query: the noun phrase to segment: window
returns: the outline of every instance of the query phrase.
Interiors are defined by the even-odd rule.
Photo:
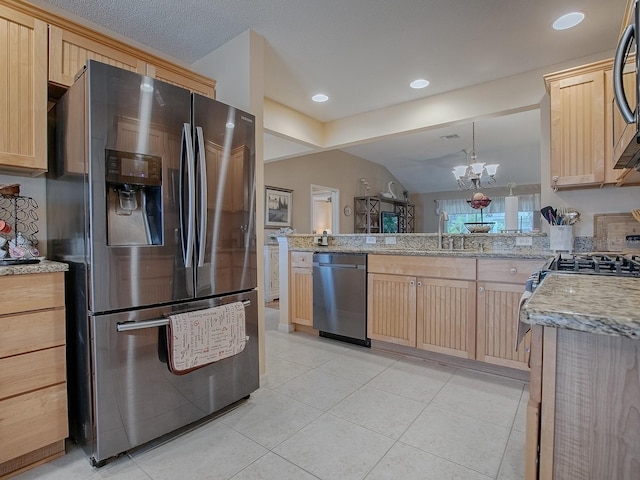
[[[437,207],[435,212],[439,215],[442,210],[448,213],[449,220],[446,225],[446,233],[468,233],[464,223],[481,221],[480,210],[475,210],[471,208],[465,199],[447,199],[442,200],[436,200]],[[530,194],[528,195],[519,195],[518,229],[523,232],[527,232],[535,228],[534,223],[538,217],[536,214],[540,209],[540,194]],[[499,233],[505,229],[505,219],[504,196],[492,198],[491,204],[483,210],[482,219],[485,222],[495,222],[491,231],[493,233]]]

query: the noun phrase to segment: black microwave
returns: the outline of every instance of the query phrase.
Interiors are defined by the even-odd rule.
[[[632,13],[617,46],[614,61],[613,73],[614,95],[615,101],[612,107],[613,127],[613,152],[616,169],[634,168],[640,172],[640,110],[637,105],[640,98],[640,83],[639,64],[640,60],[637,54],[637,41],[640,28],[640,13],[637,2],[634,1]]]

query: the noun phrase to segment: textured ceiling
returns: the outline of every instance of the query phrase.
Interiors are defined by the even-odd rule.
[[[76,0],[32,0],[36,3],[53,5],[191,64],[250,28],[265,38],[265,96],[322,121],[329,121],[473,85],[602,52],[611,52],[616,42],[626,0],[242,0],[122,0],[98,1]],[[411,135],[391,148],[380,142],[348,149],[351,153],[382,163],[380,151],[394,151],[398,162],[389,168],[413,192],[411,176],[401,176],[402,171],[415,173],[407,162],[415,162],[415,148],[424,148],[424,137]],[[557,16],[574,10],[586,12],[586,20],[575,29],[554,32],[550,25]],[[428,79],[432,85],[422,90],[410,90],[408,83],[419,76]],[[324,104],[314,104],[309,97],[320,90],[332,98]],[[455,154],[451,144],[446,151],[436,148],[421,158]],[[462,131],[466,137],[464,149],[470,146],[469,135]],[[522,128],[529,130],[530,119]],[[491,146],[490,151],[498,151],[498,146]]]

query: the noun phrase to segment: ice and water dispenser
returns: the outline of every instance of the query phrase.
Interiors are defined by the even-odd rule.
[[[132,246],[163,245],[162,210],[162,159],[158,156],[110,150],[106,150],[107,216],[107,243],[111,246]]]

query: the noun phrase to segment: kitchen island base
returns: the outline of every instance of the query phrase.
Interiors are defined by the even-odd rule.
[[[537,430],[539,424],[539,473],[529,467],[526,479],[557,479],[572,478],[597,479],[637,479],[640,453],[640,344],[636,339],[548,327],[544,327],[542,348],[541,399],[538,424],[535,420],[538,413],[531,401],[527,426],[527,454],[530,459],[535,455]],[[531,395],[536,391],[532,376]],[[536,369],[532,364],[532,375]]]

